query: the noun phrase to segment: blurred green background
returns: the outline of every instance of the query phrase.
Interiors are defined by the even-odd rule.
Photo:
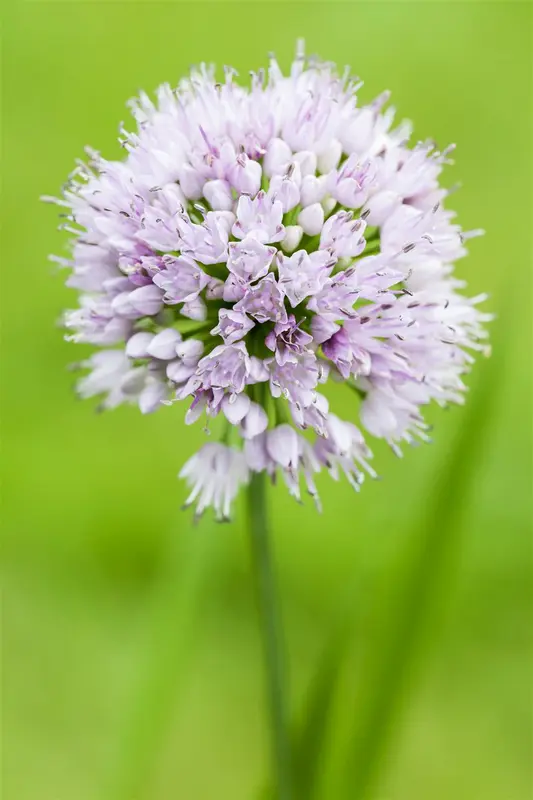
[[[67,364],[81,359],[89,350],[64,342],[55,321],[76,299],[45,258],[63,250],[54,208],[38,203],[39,194],[55,194],[87,143],[109,157],[121,156],[116,139],[119,121],[128,118],[124,103],[141,87],[151,91],[162,81],[176,82],[191,64],[204,60],[235,65],[244,77],[273,50],[287,67],[298,36],[305,36],[308,50],[351,67],[364,78],[363,101],[389,87],[400,118],[414,119],[416,137],[457,143],[456,166],[449,167],[444,180],[464,184],[451,201],[464,228],[483,227],[488,233],[457,266],[471,293],[491,292],[487,308],[501,314],[492,327],[494,357],[477,364],[471,382],[470,408],[429,412],[436,441],[395,459],[386,447],[373,443],[382,482],[366,484],[360,495],[325,476],[319,484],[325,510],[319,517],[310,502],[298,507],[281,487],[269,492],[289,655],[294,711],[301,718],[313,670],[339,621],[350,621],[349,643],[341,671],[319,787],[327,800],[350,797],[352,748],[361,746],[360,707],[382,697],[381,723],[394,703],[387,747],[380,749],[375,797],[381,800],[526,800],[531,797],[531,436],[532,8],[529,3],[171,2],[16,2],[3,14],[3,238],[2,278],[4,614],[3,784],[5,800],[168,800],[249,800],[268,779],[268,744],[264,714],[261,652],[242,499],[233,525],[217,526],[206,518],[195,530],[179,508],[186,494],[175,473],[204,438],[199,426],[186,428],[176,405],[145,419],[132,407],[97,416],[94,403],[77,401]],[[411,582],[408,557],[421,534],[430,541],[429,557]],[[352,397],[339,386],[329,396],[340,416],[353,414]],[[404,700],[396,704],[399,677]],[[422,609],[424,636],[417,634]]]

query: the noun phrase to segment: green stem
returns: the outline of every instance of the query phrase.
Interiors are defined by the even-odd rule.
[[[285,691],[285,675],[282,651],[282,638],[280,617],[277,600],[268,532],[267,513],[265,497],[266,473],[255,473],[252,477],[248,491],[249,521],[252,553],[258,603],[261,620],[266,671],[267,689],[272,741],[272,754],[276,785],[276,800],[291,800],[292,796],[291,764],[287,705]]]

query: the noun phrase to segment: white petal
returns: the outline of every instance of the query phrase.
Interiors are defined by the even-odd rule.
[[[331,196],[327,196],[322,200],[321,204],[324,210],[325,214],[329,214],[337,204],[335,199]]]
[[[268,453],[273,460],[285,468],[296,466],[298,459],[298,436],[292,427],[286,424],[283,424],[269,431],[266,435],[266,448]]]
[[[265,470],[269,462],[268,455],[266,451],[266,434],[261,434],[253,438],[245,441],[244,446],[244,452],[248,466],[252,470],[258,472]]]
[[[293,160],[300,164],[302,176],[315,174],[317,165],[317,157],[315,153],[311,151],[300,151],[293,156]]]
[[[206,182],[203,188],[203,192],[204,196],[214,210],[231,211],[233,204],[233,200],[229,184],[223,180],[212,180]]]
[[[338,140],[333,139],[326,150],[319,154],[317,162],[318,170],[322,173],[327,173],[336,168],[342,154],[342,145]]]
[[[303,209],[298,216],[298,223],[302,228],[305,233],[311,236],[317,235],[322,229],[324,222],[324,210],[319,202],[314,204]]]
[[[250,407],[251,402],[249,396],[242,393],[235,395],[226,395],[222,403],[222,410],[228,420],[235,425],[239,423],[246,415]]]
[[[125,374],[120,383],[120,390],[125,394],[135,396],[141,392],[145,385],[147,373],[147,367],[139,367],[131,370]]]
[[[202,355],[204,348],[203,343],[197,339],[191,338],[184,341],[180,342],[176,348],[176,352],[177,356],[185,361],[198,359]]]
[[[129,295],[129,302],[132,307],[140,313],[147,315],[153,315],[158,313],[163,303],[162,299],[163,295],[163,291],[153,284],[140,287],[132,291]]]
[[[318,177],[314,175],[306,175],[303,180],[300,192],[300,197],[302,206],[307,206],[322,201],[326,192],[326,186],[327,176],[322,176]]]
[[[196,365],[188,365],[178,359],[169,362],[166,369],[166,373],[168,378],[177,384],[182,383],[190,378],[194,373],[196,369]]]
[[[153,338],[153,334],[146,332],[138,332],[129,338],[126,344],[126,355],[134,359],[147,357],[149,354],[148,347]]]
[[[241,423],[241,430],[242,436],[246,439],[250,439],[264,432],[268,426],[268,417],[263,407],[256,403],[252,402],[248,411]]]
[[[263,168],[267,177],[272,177],[272,175],[281,173],[292,158],[292,152],[288,144],[280,138],[275,138],[270,141],[263,160]]]
[[[263,382],[268,380],[270,375],[269,371],[265,365],[263,360],[255,356],[251,356],[250,359],[249,378],[256,382]]]
[[[176,357],[176,345],[181,342],[181,335],[174,328],[169,328],[162,331],[155,336],[153,338],[147,349],[149,355],[162,360],[170,360]]]
[[[395,207],[399,206],[401,201],[399,196],[396,192],[388,191],[381,191],[370,198],[365,207],[365,210],[370,212],[367,218],[367,224],[374,226],[381,226],[391,214]]]
[[[195,405],[191,406],[186,413],[185,418],[185,423],[188,425],[192,424],[197,421],[205,410],[207,399],[202,395]]]
[[[145,414],[150,413],[156,410],[164,399],[166,399],[168,393],[168,389],[164,382],[157,380],[153,380],[148,383],[139,396],[138,403],[141,413]]]
[[[288,253],[294,252],[298,246],[301,240],[303,233],[302,227],[298,225],[286,226],[284,239],[280,243],[283,250]]]

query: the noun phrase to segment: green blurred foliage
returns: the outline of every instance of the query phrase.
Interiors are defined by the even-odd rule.
[[[378,442],[374,448],[382,481],[366,485],[359,496],[326,476],[319,483],[325,511],[319,517],[310,503],[297,507],[281,488],[269,491],[289,653],[295,715],[299,715],[317,660],[339,624],[351,639],[335,702],[323,781],[325,798],[340,798],[337,779],[349,756],[363,675],[372,694],[368,665],[397,657],[391,675],[415,664],[384,635],[406,604],[390,602],[389,590],[421,524],[426,523],[459,436],[465,461],[447,498],[457,512],[433,517],[432,537],[454,534],[454,553],[439,576],[438,610],[417,654],[419,664],[379,765],[381,800],[524,800],[531,796],[531,296],[532,136],[531,7],[529,3],[184,2],[19,2],[5,11],[3,28],[2,363],[3,424],[4,736],[3,780],[6,800],[94,800],[122,793],[133,800],[252,798],[268,776],[260,648],[242,501],[233,525],[219,527],[206,518],[196,530],[179,510],[185,491],[174,475],[202,440],[200,426],[186,428],[176,405],[144,419],[134,408],[95,415],[95,403],[76,401],[67,365],[89,352],[64,341],[55,321],[76,299],[45,258],[62,247],[54,209],[38,203],[39,194],[54,194],[88,143],[110,158],[121,155],[115,135],[130,95],[175,80],[201,60],[234,64],[244,76],[274,50],[286,67],[298,36],[304,36],[309,50],[351,67],[365,79],[364,100],[390,87],[399,116],[414,119],[416,138],[434,137],[440,146],[457,141],[456,162],[444,179],[464,184],[452,200],[464,228],[485,227],[487,234],[457,266],[472,294],[488,290],[490,310],[508,309],[492,328],[498,368],[478,363],[472,381],[472,401],[483,419],[483,444],[470,449],[462,432],[468,410],[429,411],[435,442],[396,459]],[[329,398],[342,417],[355,413],[352,395],[335,386]],[[491,402],[476,397],[478,383],[489,368]]]

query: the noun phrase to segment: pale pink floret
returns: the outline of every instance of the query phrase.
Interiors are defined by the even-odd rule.
[[[249,470],[243,452],[219,443],[213,442],[205,445],[187,461],[180,472],[179,477],[186,479],[192,491],[185,502],[186,507],[196,502],[195,517],[199,518],[208,507],[212,507],[216,518],[221,521],[229,520],[230,516],[231,506],[241,486],[247,484],[249,477]]]

